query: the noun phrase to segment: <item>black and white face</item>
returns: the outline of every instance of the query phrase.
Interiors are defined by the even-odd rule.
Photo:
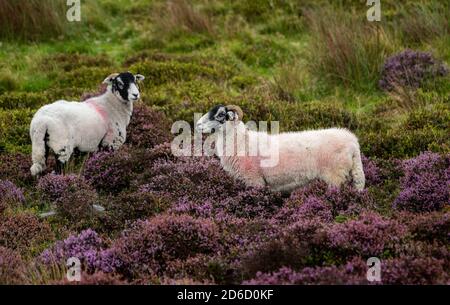
[[[217,131],[228,121],[234,121],[240,119],[238,113],[233,109],[229,109],[223,105],[215,106],[207,113],[198,120],[196,124],[196,130],[203,133],[209,133]]]
[[[112,93],[116,95],[120,99],[125,102],[134,102],[140,99],[140,94],[139,90],[138,83],[146,78],[139,74],[134,75],[129,72],[125,72],[118,74],[114,74],[105,79],[104,83],[111,85]]]

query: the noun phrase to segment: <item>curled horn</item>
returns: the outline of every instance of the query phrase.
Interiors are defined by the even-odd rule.
[[[101,83],[106,84],[110,84],[111,80],[116,77],[119,76],[119,73],[114,73],[110,75]]]
[[[238,118],[238,119],[242,120],[244,115],[243,111],[242,110],[239,106],[235,105],[228,105],[226,106],[227,110],[231,110],[235,112],[236,114],[237,112]]]

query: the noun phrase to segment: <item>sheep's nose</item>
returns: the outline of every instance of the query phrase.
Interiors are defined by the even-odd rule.
[[[133,97],[136,98],[140,95],[138,94],[133,94]]]

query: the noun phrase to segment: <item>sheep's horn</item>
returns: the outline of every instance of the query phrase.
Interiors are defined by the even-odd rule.
[[[110,75],[101,83],[105,84],[109,84],[113,78],[117,77],[120,74],[118,73],[114,73]]]
[[[242,120],[244,115],[243,111],[242,110],[239,106],[235,105],[228,105],[225,107],[229,110],[235,111],[237,113],[238,117],[238,119]]]

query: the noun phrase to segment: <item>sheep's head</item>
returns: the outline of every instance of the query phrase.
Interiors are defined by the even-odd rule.
[[[202,117],[198,121],[196,125],[196,129],[201,132],[209,133],[218,130],[228,121],[237,121],[242,120],[244,114],[242,110],[239,106],[233,105],[226,105],[228,106],[220,105],[216,105],[207,113]]]
[[[134,75],[128,71],[123,73],[116,73],[112,74],[105,79],[103,83],[108,85],[108,89],[121,100],[124,102],[133,102],[139,100],[140,96],[138,82],[143,80],[146,78],[139,74]]]

